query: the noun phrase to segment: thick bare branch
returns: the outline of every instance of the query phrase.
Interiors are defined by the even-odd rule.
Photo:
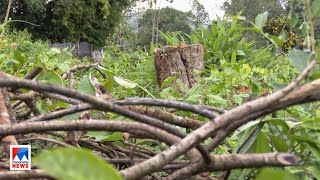
[[[314,57],[314,59],[298,78],[287,86],[287,87],[270,95],[263,97],[257,99],[246,103],[231,110],[217,117],[212,121],[207,123],[194,131],[186,137],[180,141],[180,143],[172,146],[168,149],[148,160],[135,166],[129,168],[122,171],[125,177],[130,177],[130,179],[136,179],[156,171],[162,168],[166,164],[170,162],[200,142],[213,135],[218,129],[226,127],[239,119],[243,119],[250,115],[254,113],[258,113],[274,106],[278,105],[280,99],[281,99],[290,93],[306,76],[313,68],[317,63],[317,57]]]
[[[179,137],[184,137],[187,135],[176,128],[167,123],[161,121],[157,119],[128,110],[115,104],[87,94],[75,91],[75,90],[62,87],[54,85],[50,85],[38,82],[28,80],[13,78],[15,79],[8,79],[0,78],[0,87],[7,87],[28,88],[40,92],[46,91],[47,92],[52,92],[69,97],[76,99],[83,100],[81,101],[89,103],[97,109],[108,112],[109,111],[117,113],[130,118],[136,121],[151,125],[158,128],[162,129]],[[208,152],[204,147],[200,145],[196,145],[197,149],[199,150],[205,161],[210,161],[210,157]]]
[[[182,169],[170,175],[167,179],[183,179],[190,176],[200,172],[215,171],[233,169],[256,168],[267,166],[273,166],[277,167],[290,166],[296,165],[300,160],[299,158],[290,154],[286,153],[266,153],[262,154],[242,154],[220,155],[216,155],[212,156],[213,162],[210,166],[205,166],[199,171],[197,171],[197,164],[193,164]]]

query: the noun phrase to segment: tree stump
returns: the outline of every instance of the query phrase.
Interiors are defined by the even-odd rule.
[[[176,47],[172,46],[167,46],[162,48],[158,48],[154,50],[154,62],[156,70],[157,76],[157,82],[160,89],[162,84],[166,78],[171,77],[179,78],[186,86],[186,87],[191,88],[196,82],[193,70],[198,70],[200,71],[204,69],[204,58],[203,60],[204,52],[204,47],[201,45],[180,45]]]

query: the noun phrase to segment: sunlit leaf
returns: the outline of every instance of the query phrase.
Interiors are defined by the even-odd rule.
[[[268,16],[268,12],[267,11],[265,12],[260,14],[256,16],[255,20],[255,24],[258,28],[262,29],[262,27],[264,27],[267,21]]]
[[[320,130],[320,118],[316,118],[316,119],[303,122],[301,125],[302,126],[306,128],[316,130]]]
[[[136,87],[137,85],[136,83],[130,82],[119,77],[115,76],[114,77],[115,83],[116,81],[119,85],[129,89],[132,89]]]
[[[81,92],[91,95],[96,95],[96,91],[88,75],[84,75],[86,76],[83,76],[81,80],[78,82],[77,86],[77,90],[79,90]]]
[[[38,76],[38,80],[44,81],[46,83],[59,85],[63,85],[63,81],[61,77],[56,73],[53,71],[42,71]]]
[[[26,60],[26,57],[20,52],[22,51],[16,50],[13,51],[15,59],[21,63],[22,64],[24,64]]]
[[[60,180],[69,180],[73,179],[80,180],[107,180],[105,179],[114,180],[121,180],[121,177],[113,167],[98,157],[90,151],[82,150],[74,148],[61,148],[41,153],[40,155],[33,159],[34,164],[43,169],[47,172],[52,176]]]
[[[320,179],[320,166],[311,166],[306,169],[311,172],[311,173],[316,179]]]

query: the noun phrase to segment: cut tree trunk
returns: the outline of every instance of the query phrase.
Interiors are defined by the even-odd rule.
[[[163,82],[166,78],[170,77],[174,77],[181,80],[186,86],[186,87],[191,88],[196,82],[194,74],[194,70],[202,71],[204,68],[204,58],[203,60],[204,52],[204,47],[201,45],[180,45],[176,47],[172,46],[167,46],[162,48],[158,48],[154,50],[154,62],[156,70],[157,76],[157,82],[160,89]]]

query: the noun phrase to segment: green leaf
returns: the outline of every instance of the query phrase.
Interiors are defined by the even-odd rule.
[[[188,91],[188,87],[185,85],[181,79],[177,79],[176,82],[178,85],[180,90],[184,90],[182,91],[186,92]]]
[[[308,65],[309,53],[307,53],[297,49],[292,49],[294,50],[291,50],[288,56],[290,61],[299,72],[301,73],[307,66]]]
[[[119,77],[115,76],[114,77],[115,83],[116,81],[119,85],[129,89],[132,89],[136,87],[137,85],[136,83],[130,82]]]
[[[292,26],[292,28],[296,26],[298,22],[298,15],[291,10],[290,10],[288,18],[289,22],[288,22],[290,26],[291,28]]]
[[[215,105],[213,104],[217,105],[221,105],[223,107],[227,107],[228,105],[227,101],[221,97],[217,95],[208,94],[207,96],[208,100],[209,103]]]
[[[318,142],[308,137],[301,135],[302,136],[294,135],[290,135],[289,138],[292,139],[299,141],[307,142],[313,144],[319,145],[320,147],[320,142]]]
[[[167,77],[163,82],[162,81],[161,88],[164,88],[169,84],[174,81],[175,78],[173,77]]]
[[[320,166],[311,166],[306,169],[311,172],[311,173],[316,179],[320,179]]]
[[[96,91],[89,77],[89,75],[85,75],[78,83],[77,86],[77,90],[79,90],[81,92],[91,95],[95,96],[96,95]]]
[[[287,152],[289,148],[289,147],[286,142],[286,141],[281,138],[281,137],[273,135],[268,135],[268,136],[276,150],[279,152]]]
[[[320,130],[320,118],[316,118],[316,119],[303,122],[301,125],[302,126],[306,128],[316,130]]]
[[[264,169],[260,170],[255,179],[256,180],[270,180],[271,176],[272,178],[272,180],[296,180],[295,176],[287,171],[283,169],[273,168],[262,168]]]
[[[307,22],[303,22],[299,28],[300,30],[301,28],[302,35],[306,36],[309,35],[309,24]]]
[[[60,180],[107,180],[121,180],[122,178],[112,166],[108,164],[90,151],[83,150],[72,148],[60,148],[54,150],[41,153],[40,155],[33,159],[34,164],[42,169],[46,170],[50,175]]]
[[[26,60],[26,57],[20,52],[22,51],[16,50],[13,51],[14,57],[15,59],[22,64],[24,64]]]
[[[100,141],[105,141],[109,142],[114,141],[122,141],[123,139],[123,134],[119,132],[115,132],[109,135]]]
[[[306,142],[306,145],[308,148],[312,153],[319,162],[320,160],[320,149],[317,145],[312,143]]]
[[[236,55],[241,56],[245,56],[246,55],[244,51],[242,50],[236,50]]]
[[[235,63],[236,61],[236,54],[237,56],[236,52],[233,52],[231,56],[231,63]]]
[[[313,1],[310,8],[311,10],[311,15],[312,17],[316,16],[319,12],[320,8],[320,0],[313,0]]]
[[[282,47],[284,42],[284,41],[279,38],[279,37],[272,35],[267,35],[270,37],[273,44],[279,47]]]
[[[256,16],[255,20],[255,24],[258,28],[262,29],[265,25],[267,21],[268,16],[268,12],[267,11],[265,12],[260,14]]]
[[[41,81],[44,81],[46,83],[59,85],[63,86],[64,84],[62,79],[56,72],[47,70],[48,71],[43,71],[39,74],[37,79]]]
[[[255,152],[253,153],[263,153],[270,152],[270,147],[269,142],[266,136],[263,132],[260,131],[260,132],[257,137],[255,144]]]
[[[203,96],[200,94],[193,94],[191,95],[184,100],[191,103],[198,103],[200,98]]]
[[[87,132],[87,134],[90,138],[91,137],[95,138],[96,141],[101,141],[101,140],[106,138],[107,136],[111,134],[110,132],[102,131],[91,131]]]

